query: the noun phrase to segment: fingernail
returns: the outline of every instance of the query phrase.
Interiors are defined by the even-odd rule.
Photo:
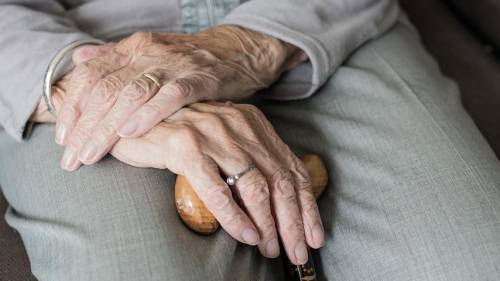
[[[80,163],[77,158],[77,154],[72,150],[70,149],[66,149],[63,155],[61,162],[61,167],[65,170],[72,171],[77,169],[80,165]]]
[[[79,157],[82,162],[90,162],[96,156],[97,152],[97,147],[96,145],[92,143],[88,143],[80,153]]]
[[[307,246],[306,245],[304,241],[300,241],[295,247],[294,253],[296,258],[296,261],[300,264],[304,264],[307,262],[308,258]]]
[[[318,247],[322,247],[324,245],[325,241],[324,229],[323,228],[321,224],[316,224],[312,229],[312,237],[314,241],[314,242]]]
[[[67,132],[67,131],[64,125],[62,125],[62,124],[58,126],[56,133],[55,142],[60,145],[62,145],[64,144],[64,140],[66,136]]]
[[[254,245],[258,244],[259,240],[259,236],[256,231],[255,231],[251,228],[247,228],[241,233],[242,238],[247,244]]]
[[[279,244],[277,239],[273,239],[269,241],[268,241],[266,245],[266,256],[271,258],[276,257],[279,255]]]
[[[118,132],[120,136],[124,137],[132,135],[137,129],[139,127],[139,123],[138,120],[134,119],[133,119],[129,121],[128,121],[124,126],[120,128]]]

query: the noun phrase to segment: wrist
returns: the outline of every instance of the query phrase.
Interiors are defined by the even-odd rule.
[[[56,119],[48,110],[47,106],[43,98],[41,98],[37,107],[30,117],[29,121],[37,123],[54,123]],[[63,102],[64,92],[62,89],[54,85],[52,88],[53,93],[52,98],[54,108],[57,110],[59,109]]]
[[[267,34],[256,31],[235,25],[221,25],[201,33],[218,39],[217,48],[213,52],[215,56],[229,60],[251,72],[260,82],[259,88],[264,88],[270,86],[273,82],[277,80],[282,73],[294,67],[307,59],[307,55],[299,48],[294,45],[287,43]],[[220,42],[224,42],[222,49]]]

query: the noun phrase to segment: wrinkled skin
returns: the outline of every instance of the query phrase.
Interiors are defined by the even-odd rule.
[[[74,52],[73,59],[77,67],[53,86],[53,101],[60,116],[65,114],[74,119],[75,133],[66,135],[61,143],[66,144],[68,148],[78,152],[89,141],[101,144],[99,156],[86,163],[93,163],[109,151],[119,160],[134,166],[167,169],[187,177],[199,196],[229,234],[237,240],[250,245],[257,245],[263,255],[267,257],[276,257],[279,253],[278,234],[282,240],[288,256],[293,263],[299,264],[307,262],[306,244],[314,248],[320,248],[324,243],[324,232],[307,173],[301,162],[281,140],[263,114],[255,106],[226,103],[193,104],[178,110],[182,106],[195,102],[197,98],[181,102],[176,94],[158,92],[156,96],[146,93],[155,85],[134,75],[134,71],[149,69],[148,65],[159,67],[155,62],[164,55],[154,53],[155,47],[173,50],[164,61],[165,73],[172,72],[173,80],[167,80],[165,85],[182,82],[185,88],[190,90],[189,95],[181,94],[183,98],[199,95],[206,99],[234,99],[246,97],[259,88],[272,82],[282,70],[303,59],[295,54],[295,59],[284,59],[279,63],[264,66],[271,56],[255,53],[256,60],[244,60],[237,65],[221,62],[220,57],[231,54],[241,60],[237,50],[218,48],[219,42],[205,38],[204,49],[213,48],[213,54],[208,54],[198,46],[193,50],[193,35],[169,35],[162,38],[166,43],[160,46],[149,41],[140,53],[145,54],[144,65],[137,63],[129,71],[119,70],[136,79],[126,83],[111,77],[114,82],[109,82],[107,76],[88,70],[95,66],[100,69],[100,62],[109,59],[111,53],[120,50],[118,57],[125,53],[120,45],[130,40],[154,39],[154,35],[140,33],[118,44],[112,43],[101,46],[82,46]],[[132,112],[130,108],[139,109],[132,116],[140,116],[141,123],[153,121],[133,138],[119,138],[116,133],[120,127],[118,120],[126,120]],[[236,174],[246,169],[252,162],[258,167],[240,178],[232,192],[220,175]],[[55,118],[48,113],[45,105],[42,101],[30,119],[36,122],[56,122]],[[80,163],[63,163],[63,167],[69,170],[77,169]],[[195,64],[190,64],[185,68],[179,68],[187,62],[194,63],[199,52],[201,59]],[[212,56],[216,57],[216,63],[205,62]],[[148,108],[148,103],[159,101],[155,106]],[[232,193],[237,194],[239,203],[233,200]],[[241,71],[241,64],[252,71]],[[278,57],[284,53],[275,50]],[[141,90],[133,94],[130,89]],[[146,115],[139,114],[145,108]],[[118,91],[117,85],[125,87]],[[288,55],[293,51],[285,50]]]
[[[324,233],[308,174],[302,163],[281,140],[265,117],[255,106],[239,104],[205,103],[197,103],[182,109],[138,139],[122,139],[113,148],[112,153],[117,159],[134,166],[145,167],[166,168],[177,174],[185,175],[189,179],[198,195],[230,235],[241,242],[258,246],[262,254],[267,257],[276,257],[279,253],[277,233],[280,234],[287,253],[291,261],[299,265],[307,261],[307,253],[306,244],[317,249],[324,244]],[[219,174],[232,175],[245,170],[253,162],[257,168],[247,173],[237,181],[235,192],[240,199],[241,209],[233,199],[231,191]]]
[[[77,65],[68,81],[67,93],[59,113],[56,126],[56,142],[67,146],[61,163],[62,168],[70,171],[75,170],[83,163],[89,165],[95,163],[105,155],[120,137],[138,137],[185,105],[204,100],[236,100],[248,97],[258,90],[266,87],[276,80],[283,71],[306,59],[305,55],[297,48],[266,35],[236,26],[222,25],[196,34],[154,33],[138,32],[115,44],[109,44],[98,49],[94,57]],[[161,88],[142,74],[150,72],[160,79]]]
[[[323,228],[307,172],[302,163],[279,137],[260,110],[250,104],[214,103],[197,103],[181,109],[139,138],[122,138],[112,147],[111,154],[116,158],[132,166],[165,169],[186,176],[200,198],[221,224],[227,233],[239,241],[251,245],[257,245],[261,253],[267,257],[276,257],[279,253],[278,235],[280,236],[288,256],[294,264],[304,264],[307,260],[306,244],[317,249],[325,243]],[[257,168],[240,178],[232,191],[221,177],[221,173],[227,176],[238,173],[246,169],[253,162]],[[64,79],[54,89],[56,107],[62,104],[65,83]],[[42,107],[33,115],[33,120],[46,116],[48,121],[54,121]],[[233,191],[237,196],[239,203],[232,198]]]

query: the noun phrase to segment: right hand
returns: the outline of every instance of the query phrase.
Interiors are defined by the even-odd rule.
[[[315,249],[321,247],[325,241],[323,227],[308,174],[303,164],[279,137],[265,117],[255,106],[249,105],[225,103],[197,103],[180,110],[140,138],[120,139],[110,153],[120,160],[131,165],[141,167],[166,168],[177,174],[186,176],[199,197],[228,233],[237,240],[250,245],[257,245],[261,253],[267,257],[276,257],[279,253],[278,233],[289,258],[295,264],[303,264],[308,260],[307,244]],[[247,172],[237,181],[233,191],[240,200],[240,207],[235,200],[231,190],[222,177],[239,173],[248,168],[252,163],[258,168]]]
[[[61,163],[62,168],[69,171],[77,170],[81,164],[91,165],[106,155],[120,137],[138,137],[185,105],[204,100],[235,100],[248,97],[257,91],[270,85],[279,77],[282,72],[308,58],[299,48],[262,33],[233,25],[220,25],[200,32],[188,34],[148,32],[138,32],[118,42],[107,54],[90,60],[75,67],[68,90],[56,122],[56,142],[66,147]]]

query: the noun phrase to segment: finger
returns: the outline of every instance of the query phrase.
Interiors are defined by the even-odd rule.
[[[171,134],[173,130],[169,124],[163,122],[156,126],[144,136],[140,138],[120,139],[112,148],[110,152],[111,155],[120,161],[132,166],[137,167],[161,169],[172,168],[166,165],[165,159],[172,157],[172,153],[168,148],[169,145],[163,140],[170,138]],[[170,170],[175,173],[179,171]]]
[[[61,167],[66,170],[71,171],[75,170],[80,166],[79,153],[83,147],[90,138],[94,129],[100,122],[115,102],[119,93],[131,74],[131,70],[126,68],[108,75],[99,81],[93,89],[89,97],[89,100],[79,119],[66,142],[66,148],[61,161]],[[110,130],[107,134],[113,133],[111,128],[105,128],[102,130]]]
[[[74,69],[64,101],[57,118],[56,127],[56,134],[55,141],[59,144],[65,144],[69,135],[73,129],[77,119],[80,115],[80,110],[85,97],[89,95],[97,82],[107,75],[121,68],[127,64],[128,60],[126,56],[111,51],[108,55],[92,59],[79,65]]]
[[[116,101],[102,121],[93,132],[89,140],[84,146],[79,155],[79,158],[82,163],[89,165],[98,161],[110,150],[113,145],[119,138],[117,134],[117,130],[134,111],[146,102],[158,91],[159,87],[156,82],[143,75],[141,75],[129,83],[123,88],[118,96]]]
[[[265,256],[271,258],[277,257],[280,251],[277,233],[274,220],[272,215],[270,198],[268,185],[266,179],[259,170],[255,168],[243,175],[236,183],[234,189],[238,197],[243,208],[254,223],[258,230],[262,241],[257,245],[261,253]],[[218,164],[225,175],[233,175],[242,172],[252,165],[250,157],[241,152],[234,152],[229,155],[226,153],[215,153],[212,157]],[[227,150],[213,150],[216,151],[223,151],[227,152]]]
[[[142,135],[162,120],[167,118],[179,109],[188,104],[198,101],[203,95],[198,94],[200,87],[200,82],[192,77],[190,78],[178,78],[162,86],[156,95],[133,114],[119,130],[119,135],[122,137],[137,137]]]
[[[254,169],[246,174],[237,181],[235,188],[241,199],[242,204],[247,213],[258,229],[261,236],[261,243],[259,243],[258,247],[261,253],[265,256],[271,258],[277,257],[280,253],[277,232],[272,214],[268,184],[265,178],[258,169]]]
[[[116,44],[117,43],[106,43],[108,44],[100,45],[84,45],[77,47],[74,51],[72,55],[72,58],[73,64],[78,65],[94,58],[108,54],[111,50]]]
[[[295,187],[305,231],[306,239],[309,246],[315,248],[319,248],[323,246],[325,242],[325,237],[324,230],[319,211],[314,195],[313,196],[311,181],[307,171],[304,166],[301,160],[296,157],[292,152],[289,159],[292,159],[290,170],[294,179]]]
[[[206,158],[194,165],[186,172],[186,176],[196,192],[205,205],[213,214],[227,233],[240,242],[251,245],[257,245],[260,241],[260,237],[255,226],[247,215],[243,211],[234,200],[231,191],[227,185],[222,179],[218,168],[213,160]]]
[[[304,264],[308,258],[307,248],[302,217],[301,216],[294,185],[294,180],[288,168],[289,165],[282,165],[283,161],[278,157],[273,157],[269,150],[275,151],[274,147],[266,148],[260,154],[257,150],[251,155],[259,169],[263,172],[267,179],[269,186],[274,214],[274,218],[283,243],[288,256],[294,264]],[[225,106],[215,106],[203,103],[198,103],[190,106],[190,108],[201,111],[215,113],[215,108],[229,114],[236,120],[246,119],[249,116],[237,116],[242,114],[242,111],[235,108],[236,106],[243,107],[243,105],[237,105],[225,104]],[[265,118],[259,111],[252,107],[252,112],[261,115],[255,116],[256,120],[267,122]],[[212,126],[212,131],[219,131],[216,126]],[[241,130],[239,133],[244,135],[246,130]],[[272,130],[267,130],[272,134],[277,134]],[[271,125],[267,123],[267,127],[272,129]],[[251,135],[247,136],[252,139]]]
[[[297,196],[294,187],[293,179],[291,173],[286,168],[279,168],[270,174],[268,174],[272,204],[273,204],[276,222],[284,247],[291,262],[297,265],[306,263],[308,259],[307,247],[304,232],[304,228],[297,200]]]

